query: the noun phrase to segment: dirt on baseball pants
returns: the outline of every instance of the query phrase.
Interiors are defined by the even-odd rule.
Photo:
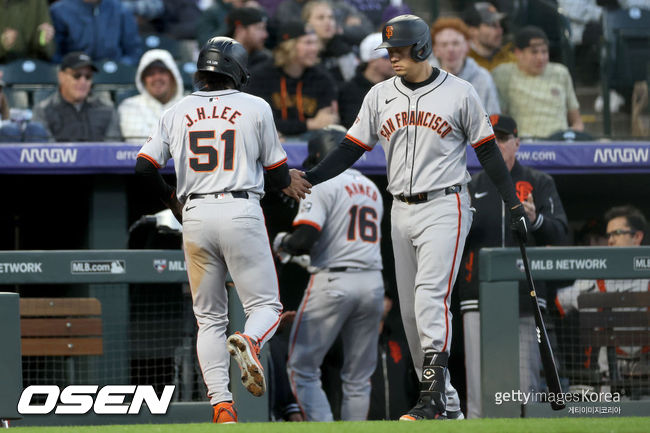
[[[333,421],[333,414],[326,395],[322,388],[320,367],[326,354],[339,334],[342,338],[344,359],[341,374],[343,396],[341,410],[341,419],[346,421],[365,420],[368,414],[371,388],[370,378],[376,368],[378,347],[379,325],[383,311],[384,284],[381,271],[377,270],[340,272],[320,272],[312,276],[294,321],[291,333],[287,370],[293,391],[300,406],[309,421]]]
[[[392,225],[391,233],[394,253],[396,278],[403,324],[416,372],[420,381],[422,376],[422,367],[425,351],[450,353],[452,330],[452,317],[450,309],[451,294],[458,271],[465,242],[472,220],[469,196],[465,187],[461,192],[439,196],[424,203],[409,204],[394,199],[391,211]],[[446,385],[447,409],[453,411],[461,409],[458,394],[451,384],[449,370],[446,369]]]
[[[230,272],[247,319],[243,333],[260,343],[260,347],[273,336],[278,325],[282,306],[279,300],[278,281],[259,199],[254,196],[248,199],[234,198],[228,194],[221,198],[208,197],[190,201],[183,208],[183,244],[193,301],[193,310],[198,323],[197,354],[211,403],[232,400],[232,395],[228,389],[230,356],[226,348],[226,330],[228,323],[228,294],[225,287],[226,272]]]

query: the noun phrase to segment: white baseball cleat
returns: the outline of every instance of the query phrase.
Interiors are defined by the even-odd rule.
[[[247,335],[237,332],[227,338],[227,349],[230,354],[237,362],[240,368],[242,376],[241,377],[242,383],[249,392],[255,396],[262,396],[266,390],[264,372],[258,357],[260,350],[259,345],[253,342]]]

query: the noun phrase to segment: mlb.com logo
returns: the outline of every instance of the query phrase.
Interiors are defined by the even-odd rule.
[[[71,414],[80,415],[88,413],[92,409],[95,414],[111,414],[138,415],[144,402],[152,414],[166,414],[175,389],[175,385],[166,385],[159,398],[152,385],[108,385],[100,388],[96,385],[71,385],[61,389],[55,385],[33,385],[28,387],[22,392],[17,409],[20,414],[50,414],[53,410],[55,414]],[[34,396],[45,397],[45,402],[41,404],[34,402]],[[126,397],[132,395],[131,402],[125,402]]]

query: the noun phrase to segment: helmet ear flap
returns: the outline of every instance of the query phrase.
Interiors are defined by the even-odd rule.
[[[432,45],[430,40],[421,40],[416,43],[412,46],[411,53],[411,57],[417,62],[421,62],[427,60],[431,54],[432,50]]]

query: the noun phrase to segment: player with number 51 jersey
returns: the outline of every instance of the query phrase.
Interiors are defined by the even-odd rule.
[[[248,80],[247,51],[232,38],[216,37],[209,40],[200,52],[194,82],[199,90],[187,96],[164,112],[157,127],[138,154],[136,172],[155,194],[168,206],[183,225],[183,244],[195,316],[198,324],[197,353],[213,411],[213,421],[217,423],[233,423],[238,421],[232,394],[229,388],[229,352],[241,367],[243,384],[254,396],[262,396],[267,389],[263,369],[258,357],[261,348],[273,335],[278,326],[282,309],[273,258],[259,200],[264,194],[264,169],[268,172],[270,182],[297,201],[309,193],[309,184],[299,178],[299,172],[288,168],[286,155],[279,141],[270,106],[260,98],[240,92]],[[224,284],[228,272],[232,278],[247,319],[242,333],[237,332],[226,339],[228,323],[228,294]],[[166,184],[157,170],[174,158],[177,181],[176,190]]]

